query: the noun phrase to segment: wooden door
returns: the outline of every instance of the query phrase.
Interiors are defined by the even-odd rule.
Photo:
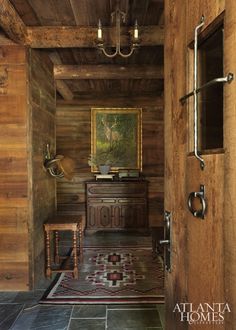
[[[225,273],[225,300],[231,305],[231,313],[227,313],[226,318],[226,324],[225,328],[228,330],[236,329],[236,250],[235,246],[236,238],[236,209],[235,205],[236,193],[236,113],[236,82],[235,80],[225,88],[224,103],[224,134],[225,160],[224,164],[225,168],[224,193],[224,261]],[[232,72],[236,76],[236,60],[235,51],[236,29],[236,0],[226,0],[225,5],[225,38],[224,47],[225,51],[224,56],[224,68],[225,72]]]
[[[224,293],[223,245],[223,206],[224,184],[224,153],[220,154],[212,154],[204,155],[205,167],[204,171],[201,170],[198,160],[193,156],[187,157],[187,197],[192,192],[200,192],[200,185],[204,185],[205,189],[206,211],[204,218],[195,217],[189,212],[186,213],[187,237],[186,271],[187,275],[187,301],[193,308],[194,313],[188,311],[187,320],[191,325],[191,329],[199,329],[200,325],[201,330],[224,329],[224,323],[221,316],[218,312],[218,307],[217,303],[225,304]],[[202,206],[197,197],[192,201],[196,203],[194,208],[201,210]],[[201,303],[203,312],[195,312],[199,307]]]
[[[236,159],[235,136],[235,109],[232,105],[235,98],[236,89],[229,85],[225,86],[224,126],[224,142],[225,152],[209,153],[203,156],[206,163],[205,171],[202,171],[198,161],[188,153],[188,110],[186,105],[181,105],[179,100],[187,91],[186,79],[188,74],[187,67],[187,61],[189,38],[188,27],[199,23],[198,11],[204,14],[203,9],[207,10],[207,26],[221,13],[223,6],[217,6],[215,1],[201,1],[202,6],[196,5],[195,1],[166,0],[165,5],[165,149],[165,210],[171,212],[172,225],[171,240],[171,272],[166,272],[166,330],[185,329],[235,329],[233,310],[235,298],[235,285],[230,289],[230,285],[235,283],[235,262],[235,255],[233,251],[233,238],[235,238],[235,227],[232,214],[235,213],[229,191],[234,197],[235,189],[235,172],[232,161]],[[233,40],[235,40],[235,15],[231,14],[236,5],[231,0],[226,0],[225,27],[225,33],[227,37],[228,52],[225,56],[226,73],[236,68],[235,55],[233,61]],[[194,217],[187,208],[187,201],[190,193],[199,191],[200,185],[205,185],[207,208],[206,216],[202,219]],[[205,319],[206,304],[213,309],[205,321],[199,313],[191,314],[190,307],[194,311],[201,305]],[[217,309],[218,305],[212,306],[213,303],[225,304],[229,301],[230,314],[227,309],[224,315],[220,316]],[[223,316],[224,322],[212,322],[212,318],[221,321]],[[224,236],[231,240],[223,243]],[[227,228],[226,219],[230,226],[231,233]],[[229,215],[229,222],[225,217],[226,211]],[[226,210],[224,203],[231,206]],[[231,58],[229,58],[229,52],[232,48]],[[191,7],[191,14],[187,10]],[[223,264],[227,260],[227,267]],[[229,282],[225,282],[225,275]],[[223,182],[227,179],[227,185]],[[194,324],[190,322],[198,320]],[[231,106],[229,99],[231,95]],[[223,200],[227,197],[227,201]]]

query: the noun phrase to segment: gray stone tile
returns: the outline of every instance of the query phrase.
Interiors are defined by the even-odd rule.
[[[20,330],[24,329],[25,330],[32,329],[32,326],[36,318],[39,311],[40,306],[38,305],[34,305],[32,306],[27,306],[27,309],[24,309],[20,315],[16,320],[11,329],[12,330]]]
[[[44,290],[36,290],[34,291],[20,292],[18,293],[13,301],[15,303],[35,303],[35,304],[39,301],[42,296],[44,292]]]
[[[28,330],[36,329],[53,330],[62,330],[67,329],[72,309],[72,306],[54,306],[42,305],[38,305],[24,310],[14,324],[11,330],[23,330],[21,329]]]
[[[107,320],[108,328],[115,330],[117,329],[130,328],[134,328],[157,327],[161,327],[161,325],[159,317],[157,310],[145,310],[147,309],[134,310],[130,309],[132,310],[108,310],[108,316]]]
[[[8,330],[13,324],[22,310],[24,305],[18,304],[7,304],[5,305],[0,305],[0,329],[3,330]]]
[[[139,328],[135,327],[130,328],[124,327],[126,328],[120,328],[120,330],[164,330],[160,327],[137,327]],[[113,328],[108,327],[107,330],[113,330]]]
[[[144,330],[148,329],[145,327],[140,327],[136,328],[138,327],[131,327],[133,328],[128,327],[130,328],[125,327],[124,329],[123,327],[118,329],[123,330]],[[107,330],[112,330],[115,328],[110,327],[112,328],[108,327]]]
[[[69,330],[105,330],[105,320],[91,319],[71,319]]]
[[[96,245],[103,246],[109,245],[107,246],[125,246],[140,245],[140,239],[143,245],[151,246],[151,238],[149,233],[147,234],[136,232],[105,232],[99,231],[93,234],[89,234],[85,235],[84,244],[84,246],[92,246]]]
[[[109,304],[111,305],[107,305],[108,310],[117,309],[122,309],[120,310],[127,309],[156,309],[157,304]]]
[[[9,303],[13,302],[13,301],[18,293],[19,292],[0,292],[0,304],[2,303],[6,304],[4,303]]]
[[[52,274],[51,279],[44,278],[43,277],[37,285],[36,290],[46,290],[49,286],[56,276],[56,272],[55,274]]]
[[[73,312],[72,314],[72,318],[105,318],[106,316],[106,305],[82,305],[78,306],[74,306]]]

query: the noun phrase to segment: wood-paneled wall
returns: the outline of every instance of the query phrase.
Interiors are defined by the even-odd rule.
[[[30,184],[28,174],[29,159],[28,158],[28,144],[29,120],[27,104],[27,74],[26,63],[27,61],[25,48],[17,45],[6,45],[1,47],[0,66],[0,150],[0,240],[0,290],[28,290],[31,283],[29,271],[29,257],[28,253],[29,243],[28,227],[31,216],[30,209]]]
[[[71,213],[76,212],[80,212],[85,215],[85,189],[84,182],[89,179],[93,178],[87,162],[89,154],[91,153],[91,107],[102,106],[94,101],[90,104],[81,102],[71,105],[57,105],[57,153],[70,156],[76,160],[76,174],[73,181],[57,180],[57,199],[58,211]],[[137,101],[133,100],[132,105],[128,99],[122,99],[118,102],[108,98],[105,107],[142,107],[143,155],[143,173],[149,182],[149,225],[161,225],[163,214],[163,175],[164,167],[163,163],[164,159],[163,122],[163,100],[157,97],[155,101],[146,99]]]
[[[20,290],[24,291],[34,288],[44,277],[44,259],[43,230],[42,223],[55,209],[55,180],[48,175],[43,168],[43,155],[45,151],[46,143],[50,142],[55,150],[55,95],[52,64],[38,51],[29,52],[25,47],[15,45],[11,42],[0,47],[0,146],[1,150],[0,157],[0,290]]]
[[[32,245],[30,249],[32,252],[32,265],[31,270],[33,274],[33,284],[36,288],[44,278],[44,241],[43,224],[47,218],[55,212],[56,206],[56,181],[44,170],[43,165],[44,155],[46,151],[46,143],[50,144],[51,149],[53,156],[55,153],[55,114],[56,110],[55,101],[55,90],[53,72],[53,66],[47,55],[43,51],[37,50],[30,50],[29,57],[29,88],[31,120],[31,141],[30,143],[32,155],[32,220]]]

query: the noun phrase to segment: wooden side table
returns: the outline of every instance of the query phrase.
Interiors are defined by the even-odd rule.
[[[53,272],[73,272],[74,278],[78,279],[78,249],[81,263],[83,256],[83,241],[82,216],[59,216],[55,215],[54,217],[49,219],[44,225],[45,234],[46,254],[46,277],[50,278]],[[59,231],[71,231],[73,236],[73,269],[62,268],[60,264],[61,259],[65,259],[59,256]],[[50,233],[54,231],[54,251],[55,253],[54,258],[55,264],[60,266],[56,269],[52,269],[51,254]]]

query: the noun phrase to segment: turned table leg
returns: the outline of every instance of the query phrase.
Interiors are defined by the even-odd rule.
[[[79,248],[80,258],[80,262],[84,261],[83,260],[83,239],[82,226],[80,222],[79,229]]]
[[[51,278],[51,268],[50,251],[50,231],[48,230],[46,230],[46,276],[47,278]]]
[[[58,264],[60,263],[59,250],[59,236],[58,231],[55,231],[55,263]]]
[[[73,249],[74,263],[74,267],[73,272],[75,280],[76,279],[78,279],[78,264],[77,247],[77,234],[78,234],[77,230],[74,230],[73,233]]]

